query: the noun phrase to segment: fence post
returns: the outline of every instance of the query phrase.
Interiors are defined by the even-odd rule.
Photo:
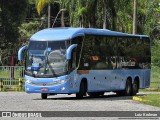
[[[3,91],[3,81],[1,77],[0,80],[0,91]]]
[[[23,78],[19,78],[19,91],[22,91],[23,84],[22,79]]]

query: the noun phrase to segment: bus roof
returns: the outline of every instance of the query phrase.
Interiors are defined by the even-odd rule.
[[[93,35],[99,35],[116,36],[133,37],[138,37],[142,38],[143,37],[148,37],[145,35],[141,35],[129,34],[120,32],[112,31],[107,29],[103,29],[89,28],[74,28],[69,27],[65,28],[52,28],[44,29],[38,32],[31,36],[30,40],[33,41],[53,41],[66,40],[71,39],[78,36]]]

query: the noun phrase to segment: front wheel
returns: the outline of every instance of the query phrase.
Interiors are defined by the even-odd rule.
[[[47,99],[47,93],[41,93],[41,99]]]
[[[86,96],[87,88],[85,82],[81,82],[80,87],[80,89],[78,93],[76,93],[76,98],[78,99],[82,99],[85,94]]]

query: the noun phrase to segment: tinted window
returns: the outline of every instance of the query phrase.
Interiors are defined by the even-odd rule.
[[[85,70],[96,69],[102,70],[105,69],[143,69],[150,68],[151,59],[150,46],[150,42],[148,37],[141,39],[138,37],[133,38],[125,37],[119,37],[103,36],[99,36],[97,35],[93,36],[87,35],[85,38],[84,43],[81,62],[80,67],[80,69],[87,69]]]
[[[98,36],[89,36],[89,35],[85,37],[83,48],[81,63],[81,68],[79,69],[112,69],[116,68],[116,38],[114,37]]]
[[[45,41],[40,41],[42,42],[38,41],[30,41],[29,46],[29,50],[45,50],[47,47],[47,42]]]
[[[150,59],[149,61],[150,57],[150,44],[149,40],[137,38],[130,38],[120,37],[122,38],[118,38],[118,49],[117,56],[118,54],[117,65],[118,69],[124,68],[129,69],[134,69],[138,68],[141,69],[146,68],[150,68]],[[144,64],[148,63],[147,64],[147,65]]]

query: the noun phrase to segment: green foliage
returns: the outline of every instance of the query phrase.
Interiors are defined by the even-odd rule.
[[[155,43],[153,44],[155,44],[152,48],[152,64],[153,66],[157,66],[160,67],[160,41],[155,41]]]
[[[16,47],[19,41],[18,27],[22,22],[25,19],[26,15],[26,10],[28,2],[28,0],[1,0],[0,3],[0,9],[1,7],[0,16],[0,20],[1,24],[0,29],[1,27],[0,38],[1,36],[0,47],[2,51],[3,51],[1,55],[4,66],[6,64],[8,64],[9,59],[9,55],[14,54],[18,48]]]
[[[153,65],[152,66],[151,80],[151,83],[149,91],[150,90],[159,90],[160,92],[160,73],[159,75],[160,71],[160,67]]]
[[[156,23],[159,21],[159,14],[157,10],[155,10],[159,7],[158,2],[157,0],[149,0],[145,1],[147,0],[141,0],[143,1],[138,3],[139,7],[138,12],[138,33],[141,34],[146,34],[152,38],[150,39],[154,39],[154,36],[152,35],[155,28]]]
[[[141,102],[143,102],[143,103],[151,105],[160,107],[160,101],[159,103],[160,99],[160,94],[148,94],[144,96],[139,97],[143,99],[142,100]]]
[[[21,26],[19,28],[20,38],[26,41],[23,42],[23,45],[28,44],[29,40],[30,37],[36,32],[40,29],[41,25],[41,23],[36,21],[34,22],[25,23],[21,24]]]
[[[25,15],[25,13],[27,5],[27,1],[25,0],[15,0],[17,1],[12,0],[8,1],[9,0],[3,0],[1,4],[2,5],[1,10],[2,8],[1,15],[0,13],[2,27],[4,28],[2,32],[3,35],[6,42],[10,42],[15,43],[15,42],[18,37],[17,30],[18,32],[18,27],[21,23],[23,19],[24,21]]]

